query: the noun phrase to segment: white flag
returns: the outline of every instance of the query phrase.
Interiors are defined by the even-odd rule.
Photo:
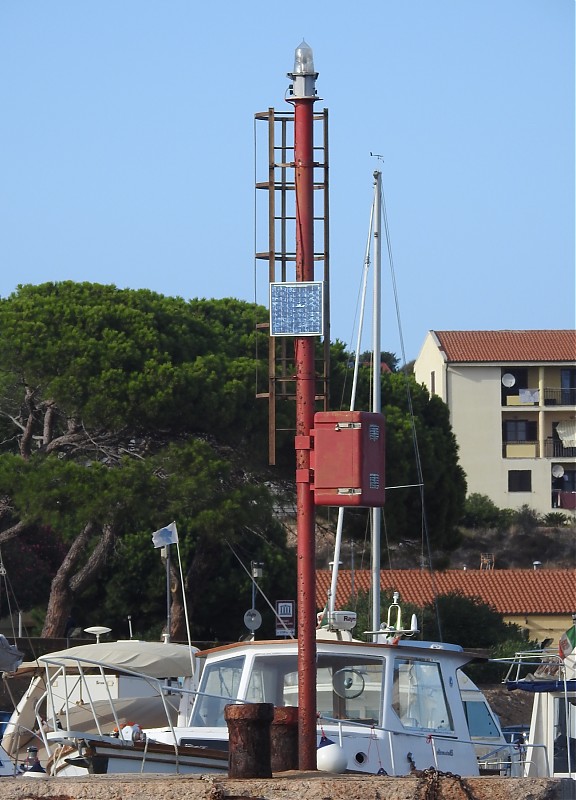
[[[168,545],[178,543],[178,535],[175,521],[171,523],[171,524],[157,531],[152,534],[152,540],[155,548],[163,547]]]

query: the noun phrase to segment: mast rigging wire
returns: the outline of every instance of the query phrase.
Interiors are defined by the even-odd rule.
[[[383,187],[382,189],[382,214],[385,232],[393,294],[401,352],[405,387],[411,427],[411,431],[415,457],[421,505],[422,523],[422,548],[426,547],[429,571],[431,575],[435,613],[439,636],[439,640],[443,641],[438,602],[438,593],[433,570],[429,531],[425,507],[424,484],[422,464],[418,442],[414,410],[407,372],[405,368],[407,363],[402,324],[398,291],[388,220],[387,210]],[[424,560],[422,554],[421,563],[421,569],[424,569]]]

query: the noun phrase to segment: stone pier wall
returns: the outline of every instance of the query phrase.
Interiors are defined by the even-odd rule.
[[[269,779],[231,779],[212,776],[112,775],[96,775],[85,778],[0,778],[0,800],[131,800],[220,800],[244,798],[260,800],[576,800],[576,780],[525,779],[489,777],[461,779],[456,776],[442,775],[407,776],[403,778],[339,775],[293,772]]]

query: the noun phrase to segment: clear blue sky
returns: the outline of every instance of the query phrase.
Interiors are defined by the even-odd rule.
[[[6,297],[20,284],[70,279],[152,289],[171,296],[254,299],[254,114],[271,106],[282,109],[295,49],[304,37],[314,50],[318,92],[330,118],[332,337],[355,345],[354,318],[371,205],[373,169],[382,168],[407,360],[416,357],[428,329],[561,328],[575,324],[574,87],[574,0],[382,0],[352,3],[335,0],[293,5],[257,0],[201,3],[190,0],[1,0],[0,7],[0,296]],[[391,286],[386,259],[383,264],[382,348],[400,354],[399,335],[390,300]],[[257,300],[266,305],[265,282],[260,281]],[[383,163],[370,156],[370,151],[384,155]]]

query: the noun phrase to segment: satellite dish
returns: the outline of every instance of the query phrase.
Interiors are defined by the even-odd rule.
[[[553,477],[557,478],[561,478],[564,474],[564,468],[559,464],[557,464],[552,467],[552,473]]]
[[[248,629],[253,632],[261,626],[262,622],[262,617],[259,611],[255,609],[249,609],[244,616],[244,623]]]
[[[108,633],[112,630],[110,628],[103,626],[92,626],[84,629],[85,632],[96,636],[97,643],[101,642],[100,641],[100,636],[104,634]]]
[[[504,387],[509,388],[514,387],[516,380],[514,375],[510,373],[505,373],[502,377],[501,381]]]

